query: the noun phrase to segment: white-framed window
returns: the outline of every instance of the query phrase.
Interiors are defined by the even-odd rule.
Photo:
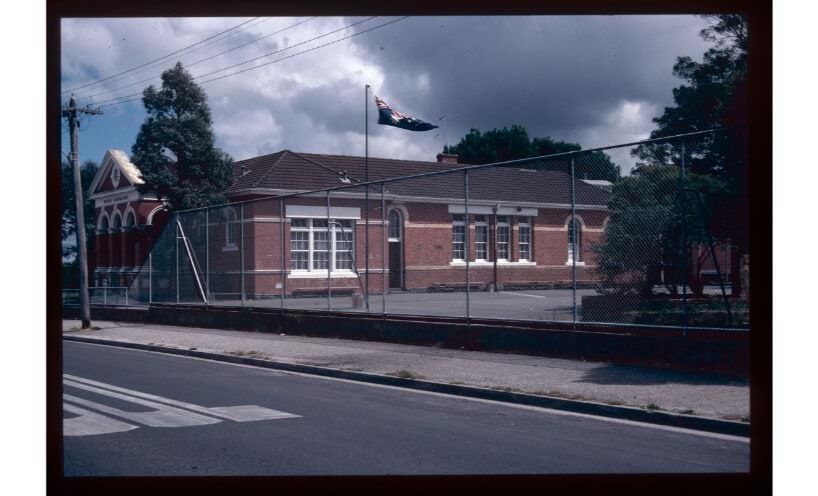
[[[518,221],[518,239],[519,261],[531,261],[531,225],[529,217],[521,217]]]
[[[397,210],[391,210],[388,215],[388,237],[390,241],[400,241],[401,235],[401,219],[400,215]]]
[[[237,225],[238,225],[236,212],[232,208],[228,208],[225,213],[225,248],[235,248],[237,243]]]
[[[293,218],[291,222],[290,232],[291,236],[291,270],[296,271],[326,271],[330,266],[332,271],[353,271],[354,235],[354,221],[347,219],[331,219],[328,229],[327,219]]]
[[[465,250],[465,221],[463,215],[454,215],[452,223],[452,259],[455,261],[461,261],[465,260],[466,253]]]
[[[488,224],[485,216],[479,215],[475,217],[475,261],[484,261],[488,260]]]
[[[567,264],[579,263],[582,259],[582,226],[581,222],[569,219],[567,226],[568,255]]]
[[[509,251],[510,229],[509,220],[507,216],[498,216],[496,229],[497,233],[497,261],[505,261],[509,260]]]

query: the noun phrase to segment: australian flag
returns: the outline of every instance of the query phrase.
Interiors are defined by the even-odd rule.
[[[426,131],[439,127],[434,125],[412,117],[408,117],[392,109],[379,97],[375,96],[375,101],[379,110],[379,117],[378,124],[389,125],[412,131]]]

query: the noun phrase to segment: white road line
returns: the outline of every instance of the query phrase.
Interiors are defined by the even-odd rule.
[[[207,425],[221,422],[221,419],[216,419],[199,415],[184,411],[167,407],[160,410],[145,412],[134,412],[121,410],[113,407],[78,397],[68,394],[63,394],[64,401],[84,406],[91,409],[111,415],[123,418],[151,427],[181,427]]]
[[[63,403],[63,409],[80,417],[63,419],[63,436],[81,436],[106,434],[129,431],[138,428],[137,426],[104,416],[99,414],[67,403]]]
[[[557,298],[550,296],[534,295],[523,293],[513,292],[499,291],[500,294],[505,294],[519,296],[523,296],[527,297],[545,299],[549,299],[553,300]]]
[[[120,387],[67,374],[64,374],[64,383],[110,396],[140,404],[155,405],[154,407],[177,410],[173,407],[182,408],[207,415],[218,417],[238,422],[292,418],[298,418],[298,415],[254,405],[244,405],[221,407],[205,407]]]
[[[364,386],[450,398],[455,398],[466,401],[478,402],[519,409],[534,411],[549,414],[581,417],[603,422],[631,425],[637,427],[676,432],[683,434],[740,442],[750,444],[750,439],[746,437],[691,429],[636,421],[567,411],[535,406],[442,393],[373,383],[355,380],[323,376],[299,372],[288,371],[258,366],[183,355],[172,355],[158,351],[125,348],[124,350],[143,353],[153,354],[191,360],[202,361],[236,367],[267,371],[268,373],[300,376],[331,381],[335,381]],[[73,343],[117,349],[123,350],[121,346],[75,341],[70,341]]]

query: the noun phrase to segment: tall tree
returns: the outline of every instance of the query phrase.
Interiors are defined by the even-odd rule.
[[[678,57],[672,73],[685,81],[673,90],[674,106],[665,108],[663,114],[652,120],[658,127],[650,134],[653,139],[721,127],[727,125],[748,124],[740,121],[746,118],[745,90],[747,69],[748,30],[746,18],[737,14],[704,15],[711,23],[699,33],[701,37],[715,44],[704,53],[701,63],[686,56]],[[730,270],[732,293],[734,297],[741,294],[741,260],[747,253],[748,200],[747,189],[746,151],[741,150],[743,129],[735,132],[708,134],[685,142],[685,165],[691,172],[708,175],[724,181],[721,198],[707,222],[712,234],[727,241],[731,248],[731,265]],[[677,146],[659,146],[649,145],[637,147],[633,153],[645,164],[680,164],[682,147]]]
[[[63,258],[71,258],[76,256],[77,248],[75,242],[75,236],[77,225],[76,209],[72,167],[70,163],[64,162],[61,165],[61,217],[62,221],[61,228],[62,250]],[[93,160],[87,160],[80,169],[81,183],[85,200],[84,207],[84,216],[86,220],[86,241],[89,252],[93,248],[96,225],[89,220],[94,219],[94,210],[93,203],[87,200],[88,190],[99,167]]]
[[[163,72],[161,89],[150,86],[143,91],[143,103],[149,116],[142,125],[132,148],[132,160],[140,169],[145,184],[138,186],[141,192],[153,192],[168,202],[170,210],[177,210],[201,207],[224,203],[225,199],[222,193],[233,181],[231,157],[215,146],[211,114],[205,92],[193,81],[193,77],[182,66],[180,62],[175,67]]]
[[[748,36],[746,19],[738,14],[704,15],[712,23],[700,32],[701,37],[716,44],[704,53],[702,62],[697,62],[688,56],[678,57],[672,73],[686,82],[673,90],[674,106],[665,108],[662,115],[653,119],[658,128],[651,132],[650,138],[659,138],[721,127],[734,96],[746,77]],[[691,170],[727,179],[733,179],[737,174],[729,169],[729,149],[732,145],[729,135],[715,134],[688,142],[686,164]],[[643,159],[650,159],[657,151],[651,147],[638,147],[634,154]],[[678,162],[679,150],[668,148],[665,159]]]
[[[458,144],[450,146],[444,146],[443,153],[457,154],[462,163],[479,165],[582,150],[580,144],[554,140],[550,137],[537,137],[530,139],[527,131],[523,126],[514,125],[510,128],[494,129],[484,133],[475,128],[471,128],[468,134],[462,138]],[[576,176],[581,179],[602,179],[614,182],[619,176],[619,169],[604,152],[593,152],[583,155],[576,165]],[[543,168],[550,168],[567,172],[567,161],[561,160],[542,165]]]

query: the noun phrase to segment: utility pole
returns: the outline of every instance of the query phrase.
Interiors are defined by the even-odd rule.
[[[63,107],[62,116],[67,119],[71,133],[71,157],[75,197],[77,223],[76,228],[76,239],[80,272],[80,296],[82,329],[90,329],[90,309],[88,283],[87,254],[84,212],[84,204],[79,163],[78,126],[78,115],[83,113],[95,115],[102,115],[101,111],[88,108],[77,108],[76,99],[72,94],[68,107]]]

